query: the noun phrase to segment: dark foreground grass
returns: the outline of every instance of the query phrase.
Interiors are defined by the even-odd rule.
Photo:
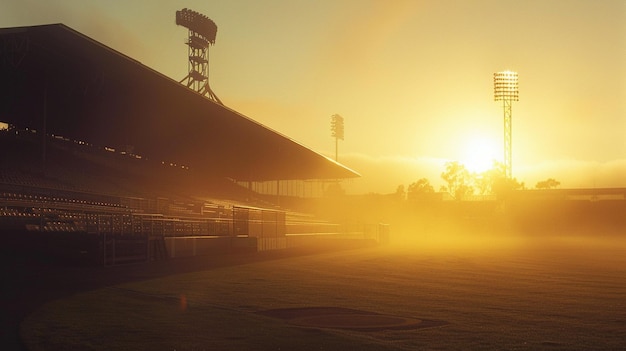
[[[27,321],[23,328],[28,348],[32,350],[268,350],[318,350],[336,347],[350,350],[355,344],[346,338],[314,329],[307,329],[288,326],[280,321],[232,309],[197,304],[181,308],[179,299],[145,296],[129,291],[113,289],[104,289],[93,293],[81,294],[69,300],[59,301],[47,306]],[[358,348],[365,350],[381,350],[385,348],[361,341]]]
[[[381,249],[366,249],[283,259],[185,274],[91,291],[47,304],[23,322],[21,332],[26,345],[33,350],[392,350],[617,350],[626,349],[626,249],[621,237],[598,240],[575,238],[553,240],[488,238],[484,240],[459,241],[425,241]],[[340,307],[391,315],[448,322],[445,326],[410,330],[357,331],[299,327],[255,312],[276,308]]]

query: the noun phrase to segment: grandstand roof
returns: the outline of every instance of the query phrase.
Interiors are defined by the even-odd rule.
[[[359,177],[358,173],[233,110],[218,104],[133,59],[94,40],[62,24],[0,29],[0,120],[23,128],[45,130],[47,134],[60,135],[69,139],[85,141],[95,145],[128,150],[130,145],[135,153],[147,158],[171,162],[235,179],[256,181],[286,179],[333,179]]]

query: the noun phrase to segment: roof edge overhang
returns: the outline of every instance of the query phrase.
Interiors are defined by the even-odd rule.
[[[319,170],[305,175],[300,172],[286,173],[281,177],[269,176],[270,172],[260,176],[233,175],[236,180],[278,180],[341,179],[362,177],[359,173],[348,167],[306,146],[301,143],[238,112],[229,107],[218,104],[214,101],[188,88],[179,82],[108,46],[89,37],[62,23],[47,24],[4,28],[0,28],[0,35],[23,34],[32,31],[44,31],[48,28],[57,28],[68,32],[88,42],[92,45],[113,55],[127,64],[134,66],[137,70],[144,71],[174,89],[193,97],[193,99],[201,99],[205,103],[213,104],[215,108],[227,111],[235,118],[239,118],[260,132],[269,133],[281,143],[293,148],[294,152],[304,155],[309,154],[307,158],[322,166],[323,170]]]

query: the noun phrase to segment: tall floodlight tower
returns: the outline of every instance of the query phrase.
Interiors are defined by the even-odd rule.
[[[186,43],[188,46],[188,74],[181,82],[202,95],[207,95],[212,100],[223,105],[223,104],[211,89],[209,85],[209,62],[208,47],[215,43],[217,28],[216,24],[209,18],[195,11],[186,8],[176,12],[176,24],[184,26],[188,29],[188,40]]]
[[[344,140],[344,121],[343,117],[337,114],[331,115],[331,136],[335,138],[335,161],[339,160],[338,159],[338,139]]]
[[[519,101],[519,96],[518,73],[510,71],[503,71],[501,72],[494,73],[494,101],[503,101],[504,119],[504,156],[505,174],[508,179],[512,178],[512,101]]]

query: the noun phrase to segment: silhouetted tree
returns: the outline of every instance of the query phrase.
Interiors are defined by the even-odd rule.
[[[547,180],[541,181],[536,184],[535,188],[540,189],[552,189],[558,187],[560,184],[560,182],[552,178],[548,178]]]
[[[469,172],[465,167],[465,166],[456,161],[446,163],[446,170],[441,175],[442,179],[448,184],[447,190],[455,199],[459,200],[463,198],[464,196],[472,194],[474,190],[471,184],[471,176]]]
[[[517,190],[521,190],[525,188],[524,182],[520,182],[515,178],[500,177],[494,181],[494,183],[492,186],[492,192],[500,199],[506,199],[512,191]]]
[[[494,194],[494,190],[493,187],[495,182],[499,179],[505,177],[505,166],[501,163],[493,160],[493,167],[479,174],[474,174],[473,178],[475,186],[481,195],[487,195]]]
[[[409,185],[407,191],[407,199],[411,201],[419,199],[421,197],[423,198],[425,194],[430,194],[434,193],[434,188],[426,178],[422,178],[417,181]]]
[[[487,188],[489,192],[488,193],[496,195],[498,199],[502,200],[508,197],[511,192],[515,190],[520,190],[525,188],[524,182],[520,182],[515,178],[508,178],[506,175],[506,169],[503,163],[494,162],[494,167],[490,170],[484,173],[484,177]]]
[[[402,200],[403,200],[406,198],[406,194],[404,186],[402,184],[398,186],[394,195],[395,195],[397,199]]]
[[[486,171],[479,174],[472,174],[472,176],[473,182],[478,193],[478,194],[482,195],[486,195],[491,194],[491,184],[489,174],[490,170]]]
[[[507,196],[511,192],[509,191],[524,189],[525,187],[524,183],[514,178],[506,178],[506,170],[504,164],[496,161],[494,161],[492,168],[478,175],[473,176],[474,182],[480,194],[485,195],[491,194],[496,196],[501,199]]]

